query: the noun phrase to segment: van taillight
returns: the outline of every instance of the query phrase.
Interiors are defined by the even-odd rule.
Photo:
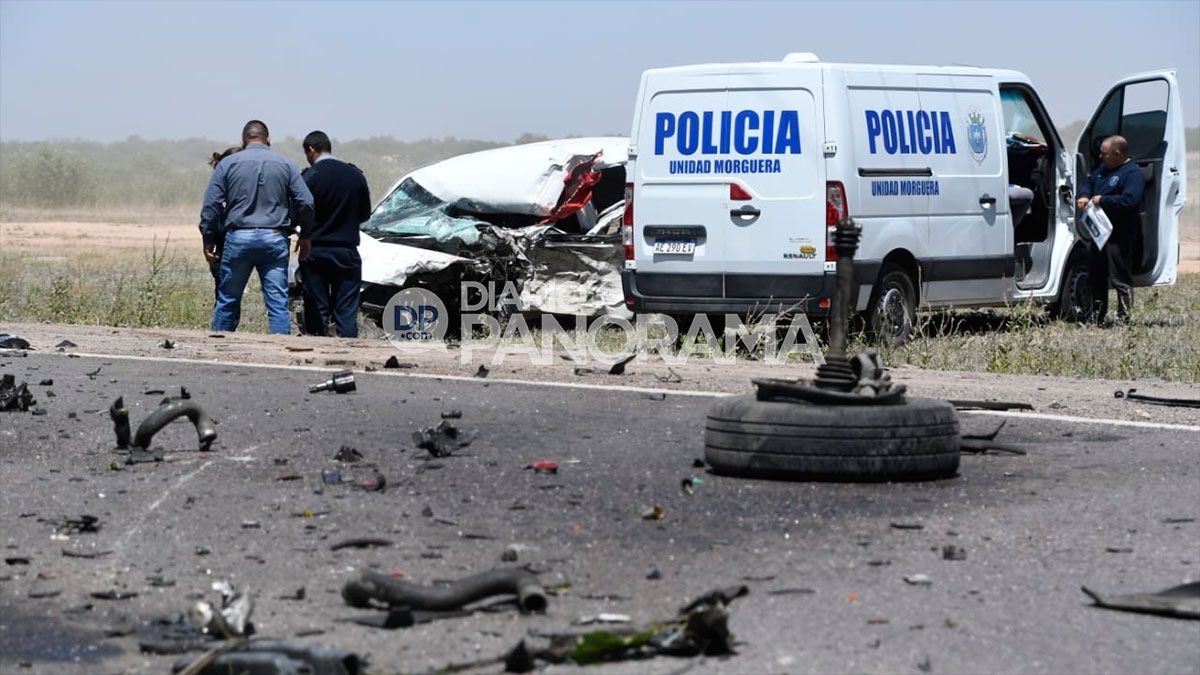
[[[836,181],[828,181],[827,186],[826,197],[826,220],[827,232],[825,261],[837,261],[837,254],[833,244],[833,234],[837,224],[849,218],[848,208],[843,183]]]
[[[625,261],[633,261],[635,257],[634,248],[634,187],[632,183],[625,184],[625,202],[622,220],[622,239]]]
[[[730,201],[743,201],[752,199],[752,195],[745,189],[741,186],[735,183],[730,183]]]

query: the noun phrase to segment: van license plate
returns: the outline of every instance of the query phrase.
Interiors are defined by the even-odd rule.
[[[686,255],[695,253],[695,239],[659,239],[654,242],[653,252],[656,254],[667,254]]]

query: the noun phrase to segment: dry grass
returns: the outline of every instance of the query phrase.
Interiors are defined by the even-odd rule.
[[[925,368],[1014,374],[1049,375],[1131,380],[1157,378],[1165,381],[1200,382],[1200,274],[1182,275],[1175,286],[1135,290],[1135,304],[1130,322],[1126,325],[1103,327],[1051,321],[1042,307],[1031,303],[1000,309],[951,311],[920,316],[921,337],[900,348],[880,348],[886,364],[893,365],[905,364]],[[860,334],[855,341],[855,348],[869,346],[866,338]],[[1115,313],[1115,296],[1110,303],[1110,316]]]
[[[5,250],[0,253],[0,315],[4,321],[37,322],[134,327],[164,327],[206,329],[210,325],[213,305],[213,281],[197,247],[194,255],[183,255],[166,241],[153,243],[145,252],[117,251],[76,252],[67,256],[55,256],[54,264],[47,264],[46,256]],[[267,322],[257,278],[253,276],[244,296],[241,330],[267,333]]]

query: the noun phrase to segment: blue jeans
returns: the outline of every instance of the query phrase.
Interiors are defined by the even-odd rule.
[[[222,253],[218,295],[211,328],[215,331],[233,331],[237,329],[240,319],[242,295],[253,269],[258,271],[269,322],[269,331],[274,334],[288,334],[290,330],[290,319],[287,307],[288,292],[287,277],[289,254],[289,239],[278,230],[258,229],[230,230],[226,236]]]

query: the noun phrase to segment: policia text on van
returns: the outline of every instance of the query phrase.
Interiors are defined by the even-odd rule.
[[[917,307],[984,306],[1032,297],[1071,319],[1091,305],[1086,243],[1077,236],[1073,194],[1098,159],[1100,141],[1117,133],[1129,139],[1131,155],[1147,179],[1133,262],[1135,285],[1173,284],[1178,266],[1178,215],[1186,200],[1183,125],[1174,71],[1144,73],[1119,80],[1102,100],[1075,149],[1066,149],[1028,77],[1016,71],[960,67],[824,64],[811,54],[794,54],[777,63],[713,64],[649,70],[642,76],[632,129],[624,233],[626,302],[634,311],[682,314],[798,310],[824,314],[833,291],[833,254],[827,238],[830,227],[847,216],[862,224],[863,236],[856,262],[856,309],[867,313],[875,329],[899,341],[909,334]]]

